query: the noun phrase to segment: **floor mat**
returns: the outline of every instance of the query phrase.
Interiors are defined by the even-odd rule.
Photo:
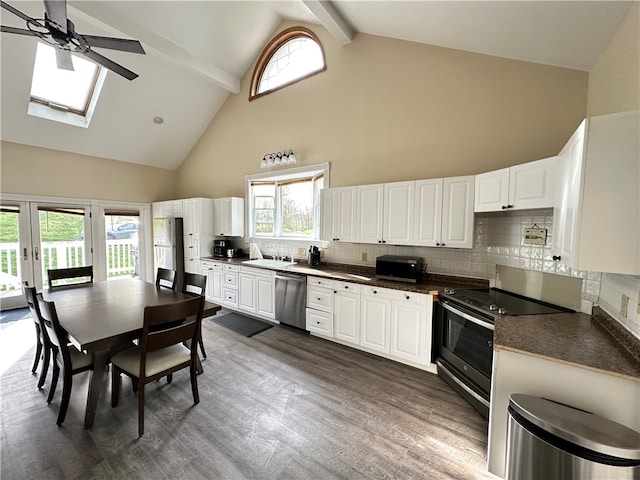
[[[0,323],[8,323],[30,317],[31,316],[29,308],[21,308],[17,309],[0,311]]]
[[[209,320],[222,326],[247,337],[250,337],[262,332],[272,327],[274,325],[264,322],[236,313],[229,313],[217,318],[215,316]]]

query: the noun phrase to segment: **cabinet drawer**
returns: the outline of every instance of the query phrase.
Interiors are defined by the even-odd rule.
[[[307,279],[307,283],[308,287],[312,286],[333,289],[335,288],[335,281],[327,279],[316,277],[309,276]]]
[[[361,285],[347,282],[336,281],[334,290],[339,291],[348,292],[357,294],[361,294],[362,287]]]
[[[225,288],[232,288],[237,289],[238,283],[238,274],[236,273],[229,273],[225,272],[223,277],[224,281]]]
[[[308,287],[307,294],[307,305],[308,307],[326,312],[333,312],[334,296],[334,290],[332,289],[313,287]]]
[[[222,271],[223,269],[223,265],[222,263],[214,262],[212,264],[213,269],[218,271]]]
[[[394,299],[402,303],[417,305],[427,305],[427,294],[415,293],[417,292],[400,291],[400,298]]]
[[[306,308],[306,326],[307,330],[329,336],[333,337],[333,313],[325,312],[309,308]]]
[[[223,264],[224,271],[227,272],[237,272],[239,271],[239,267],[238,265],[228,264]]]
[[[392,299],[401,298],[402,291],[385,288],[370,286],[366,286],[362,288],[362,294],[366,296],[376,297],[380,297],[392,300]]]
[[[223,295],[223,300],[224,304],[230,306],[238,308],[238,292],[234,290],[231,290],[225,289]]]

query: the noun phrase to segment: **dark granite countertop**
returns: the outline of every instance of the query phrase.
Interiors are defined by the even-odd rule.
[[[593,315],[578,313],[564,313],[543,315],[499,316],[495,320],[494,348],[498,350],[502,349],[531,355],[604,373],[626,377],[640,382],[640,341],[620,331],[621,327],[603,311],[596,307]]]
[[[298,263],[279,270],[280,271],[320,277],[359,284],[420,293],[434,293],[445,288],[485,288],[489,287],[489,281],[485,279],[472,278],[432,274],[428,274],[417,284],[380,280],[375,277],[375,268],[364,266],[330,263],[325,263],[318,267],[310,267],[303,263]],[[254,265],[246,265],[242,263],[249,259],[245,257],[234,258],[214,257],[205,257],[200,260],[248,266],[255,268],[268,268]]]

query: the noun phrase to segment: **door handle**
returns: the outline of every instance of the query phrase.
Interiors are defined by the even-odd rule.
[[[34,257],[35,261],[39,261],[39,247],[34,247]]]
[[[28,260],[28,249],[25,247],[23,250],[23,260],[26,261]]]

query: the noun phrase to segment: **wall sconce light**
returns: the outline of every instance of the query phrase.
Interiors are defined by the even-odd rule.
[[[260,163],[260,168],[266,168],[275,166],[279,166],[297,163],[297,158],[292,150],[286,151],[286,149],[284,153],[280,152],[268,154],[264,156]]]

